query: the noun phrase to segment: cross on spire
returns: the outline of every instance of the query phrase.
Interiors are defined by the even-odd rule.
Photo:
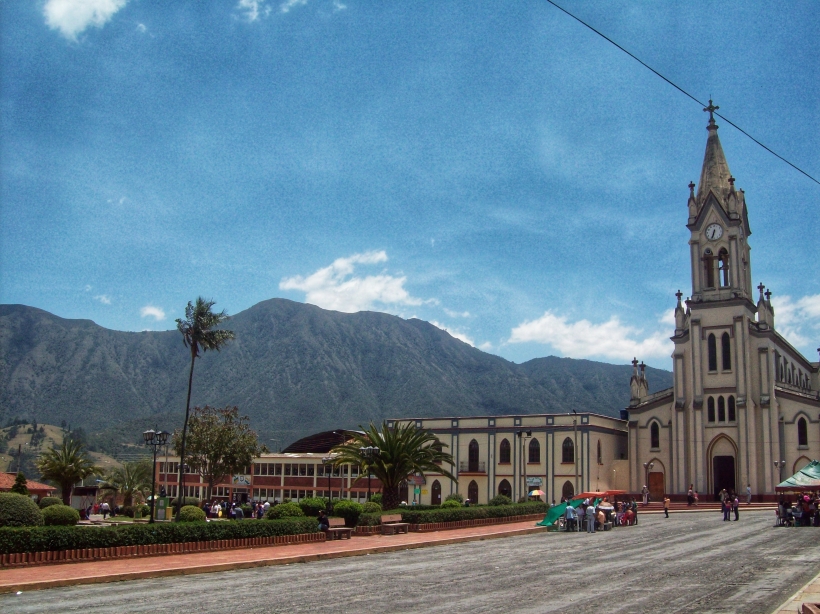
[[[713,106],[713,102],[710,98],[709,102],[709,106],[706,107],[702,110],[705,112],[709,111],[710,115],[710,119],[709,120],[710,124],[714,124],[714,120],[713,113],[721,107],[714,105]]]
[[[772,294],[773,293],[769,290],[768,290],[765,292],[766,300],[769,301]]]
[[[757,288],[762,296],[765,287],[761,282],[757,287]]]
[[[678,290],[675,295],[677,298],[679,304],[683,295],[681,291],[679,290]]]

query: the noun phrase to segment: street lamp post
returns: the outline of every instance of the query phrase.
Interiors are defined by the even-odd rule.
[[[164,431],[158,431],[153,429],[149,429],[143,433],[145,445],[152,447],[153,457],[151,496],[151,501],[149,523],[154,523],[155,505],[156,466],[157,460],[157,455],[158,449],[166,444],[169,433]]]
[[[331,485],[332,463],[334,458],[329,456],[321,458],[323,463],[324,463],[328,481],[328,512],[332,511],[332,492]]]
[[[786,463],[786,461],[784,460],[775,460],[774,462],[773,460],[774,467],[778,470],[779,480],[778,478],[778,483],[782,482],[783,481],[782,476],[782,470]]]
[[[368,491],[367,500],[370,501],[371,497],[371,473],[370,466],[375,458],[378,458],[381,452],[379,448],[374,446],[369,446],[365,447],[361,447],[358,449],[367,462],[368,480]]]

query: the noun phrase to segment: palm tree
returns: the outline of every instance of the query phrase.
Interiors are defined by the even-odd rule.
[[[200,356],[200,351],[218,350],[236,335],[231,331],[215,328],[228,319],[225,311],[214,313],[211,308],[216,304],[213,300],[207,300],[200,296],[194,305],[189,301],[185,311],[185,319],[176,319],[177,327],[182,334],[185,347],[190,349],[191,359],[185,417],[181,437],[178,488],[176,519],[179,520],[179,515],[184,497],[183,479],[184,473],[185,449],[188,422],[190,411],[190,404],[194,366],[196,358]]]
[[[66,436],[59,449],[53,448],[42,455],[36,462],[37,467],[43,478],[56,483],[60,486],[64,504],[70,505],[73,487],[76,482],[102,471],[99,467],[95,466],[86,453],[82,443]]]
[[[101,487],[102,490],[110,491],[123,496],[123,505],[132,507],[136,494],[144,497],[146,492],[151,489],[152,471],[151,462],[144,461],[125,462],[122,467],[115,468],[107,475],[104,483]]]
[[[380,429],[371,423],[367,430],[348,433],[352,437],[347,442],[333,448],[331,452],[337,455],[334,461],[335,465],[351,464],[358,465],[380,480],[383,490],[383,505],[385,510],[397,508],[399,503],[399,485],[409,476],[418,473],[436,473],[441,474],[457,482],[457,478],[452,473],[440,466],[444,464],[454,465],[451,454],[442,451],[443,444],[429,431],[417,429],[413,423],[400,424],[391,429],[383,422]],[[369,459],[365,451],[366,447],[378,447],[380,452],[375,458]]]

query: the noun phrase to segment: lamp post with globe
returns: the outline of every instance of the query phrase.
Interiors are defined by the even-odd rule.
[[[154,522],[155,506],[156,465],[158,449],[165,445],[168,439],[169,433],[165,431],[158,431],[153,429],[143,432],[144,441],[145,445],[152,447],[153,457],[151,497],[149,524]]]

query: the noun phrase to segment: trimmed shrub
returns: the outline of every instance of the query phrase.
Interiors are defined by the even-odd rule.
[[[315,518],[287,518],[268,522],[202,522],[139,524],[125,524],[107,527],[92,528],[81,526],[67,527],[63,526],[6,528],[0,528],[0,554],[23,552],[52,551],[92,548],[222,540],[302,534],[319,532]]]
[[[415,510],[411,508],[395,511],[401,513],[403,522],[414,524],[419,524],[447,522],[485,518],[497,518],[546,513],[550,506],[545,503],[541,502],[529,502],[529,503],[500,506],[475,506],[455,508],[442,508],[431,510]]]
[[[299,501],[298,505],[306,516],[318,517],[319,511],[327,511],[327,502],[324,498],[316,497],[308,497],[310,498],[305,498]]]
[[[380,505],[382,504],[383,498],[383,494],[381,493],[376,493],[371,495],[370,502],[374,503],[378,503]]]
[[[44,509],[50,506],[57,505],[63,505],[62,499],[58,497],[43,497],[38,503],[39,509]]]
[[[370,514],[379,513],[383,510],[381,504],[373,501],[368,501],[370,502],[365,502],[362,506],[363,510],[363,514]]]
[[[464,499],[463,495],[457,492],[456,492],[449,495],[445,498],[445,501],[450,501],[452,500],[457,501],[462,504],[464,503]]]
[[[506,495],[500,494],[494,497],[489,501],[488,505],[493,506],[508,505],[512,505],[512,499]]]
[[[0,527],[12,527],[43,526],[43,516],[41,510],[33,500],[27,496],[13,493],[0,493]]]
[[[334,516],[344,518],[346,527],[355,527],[363,510],[362,505],[357,502],[343,499],[335,502],[333,510]]]
[[[269,520],[275,520],[285,518],[291,518],[304,517],[305,515],[299,505],[294,503],[281,503],[283,504],[276,505],[269,508],[264,517]]]
[[[189,505],[181,507],[179,522],[206,522],[206,515],[204,511],[198,507]]]
[[[183,497],[182,503],[183,507],[190,505],[198,507],[201,507],[201,502],[197,498],[193,497]],[[177,502],[177,498],[173,498],[170,503],[171,508],[176,509]]]
[[[80,520],[79,512],[70,506],[62,505],[53,505],[46,508],[42,511],[43,518],[45,526],[75,526]]]
[[[243,517],[246,519],[253,517],[253,507],[249,504],[244,503],[239,505],[243,513]]]
[[[440,508],[459,508],[463,507],[463,504],[457,500],[449,498],[442,502]]]
[[[357,526],[377,526],[381,524],[381,511],[376,513],[362,513],[358,518],[357,522]]]

